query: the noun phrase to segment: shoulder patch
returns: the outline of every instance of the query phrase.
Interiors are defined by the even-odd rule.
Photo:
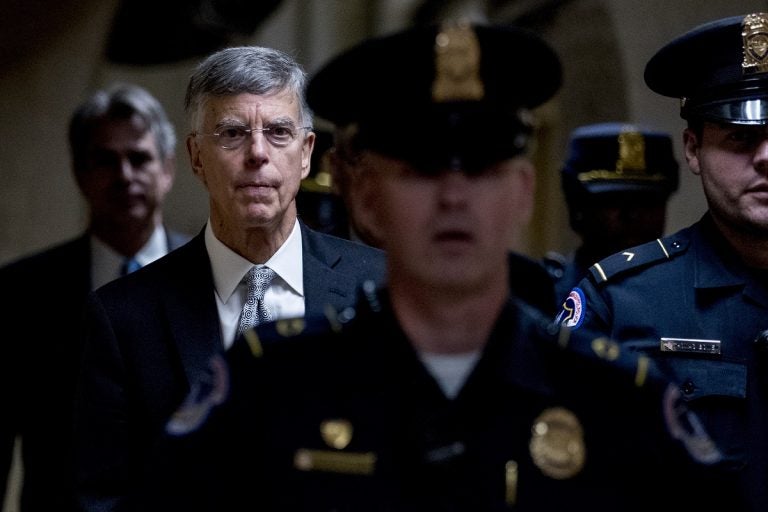
[[[555,322],[571,329],[576,329],[581,325],[584,319],[585,300],[585,296],[583,292],[579,287],[574,287],[565,299],[557,316]]]
[[[591,266],[588,271],[596,283],[602,283],[629,270],[634,269],[668,260],[684,252],[688,246],[688,240],[668,237],[663,239],[659,239],[631,248],[616,253]]]

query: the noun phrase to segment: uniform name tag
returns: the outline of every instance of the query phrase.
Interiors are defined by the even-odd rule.
[[[670,338],[662,337],[660,340],[660,350],[663,352],[677,352],[694,353],[714,355],[719,355],[721,352],[721,340],[692,339],[676,338]]]
[[[364,475],[370,475],[374,473],[376,462],[376,455],[369,452],[362,453],[340,452],[334,452],[322,450],[300,449],[296,451],[294,458],[294,467],[302,471],[319,471],[337,473]]]

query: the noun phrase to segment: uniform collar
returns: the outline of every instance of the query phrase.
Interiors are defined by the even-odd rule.
[[[694,251],[694,285],[696,289],[702,290],[732,287],[737,288],[742,288],[744,295],[768,307],[768,291],[762,278],[758,277],[758,272],[751,273],[716,228],[710,216],[706,214],[703,219],[695,225],[692,236],[692,247]]]
[[[698,289],[719,288],[741,286],[745,285],[746,277],[743,265],[736,254],[729,246],[727,242],[717,229],[710,215],[706,214],[693,228],[691,238],[691,246],[694,256],[694,287]]]

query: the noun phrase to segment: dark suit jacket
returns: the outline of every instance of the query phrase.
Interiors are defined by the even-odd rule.
[[[5,265],[0,271],[0,286],[5,296],[2,358],[0,362],[0,382],[4,412],[0,428],[0,498],[5,495],[6,478],[9,473],[15,437],[21,435],[24,476],[21,511],[71,510],[71,437],[72,405],[81,352],[81,327],[82,311],[91,286],[89,235],[84,234],[79,237]],[[174,249],[189,240],[190,236],[166,230],[169,248]],[[56,326],[55,334],[47,329]]]
[[[87,346],[77,420],[77,462],[78,496],[83,510],[127,510],[131,503],[130,493],[146,471],[144,465],[167,420],[205,370],[212,355],[223,350],[211,268],[202,232],[187,245],[119,281],[106,285],[91,296],[88,306]],[[310,230],[302,225],[305,304],[307,315],[321,314],[327,304],[339,309],[355,303],[359,284],[369,278],[381,284],[385,273],[384,253],[377,249]]]

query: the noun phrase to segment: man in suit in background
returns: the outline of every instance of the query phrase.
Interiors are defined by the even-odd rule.
[[[121,509],[132,506],[132,492],[147,470],[148,455],[168,418],[189,392],[193,395],[211,356],[228,348],[250,315],[258,315],[260,321],[320,314],[328,307],[343,309],[356,301],[358,284],[366,279],[381,281],[385,272],[382,250],[311,230],[298,220],[295,198],[302,179],[308,175],[315,138],[310,111],[304,97],[306,74],[299,64],[284,52],[262,47],[232,47],[214,53],[200,63],[189,80],[185,102],[191,128],[186,142],[192,168],[209,193],[209,218],[203,230],[180,250],[97,292],[89,303],[87,344],[82,384],[76,419],[78,442],[76,449],[78,496],[82,510]],[[263,296],[249,294],[249,290],[263,290]]]
[[[7,297],[2,376],[3,403],[1,473],[4,491],[11,463],[15,436],[20,438],[22,447],[23,485],[20,507],[22,511],[71,510],[71,427],[74,390],[81,352],[80,333],[83,307],[88,293],[134,267],[149,263],[184,243],[189,237],[168,229],[163,222],[162,203],[174,184],[176,132],[159,102],[146,89],[130,84],[116,84],[96,92],[77,108],[70,121],[69,138],[74,176],[88,208],[88,227],[80,236],[11,263],[0,270],[0,285]],[[21,334],[37,327],[43,321],[60,325],[56,336],[41,335],[32,340]]]

